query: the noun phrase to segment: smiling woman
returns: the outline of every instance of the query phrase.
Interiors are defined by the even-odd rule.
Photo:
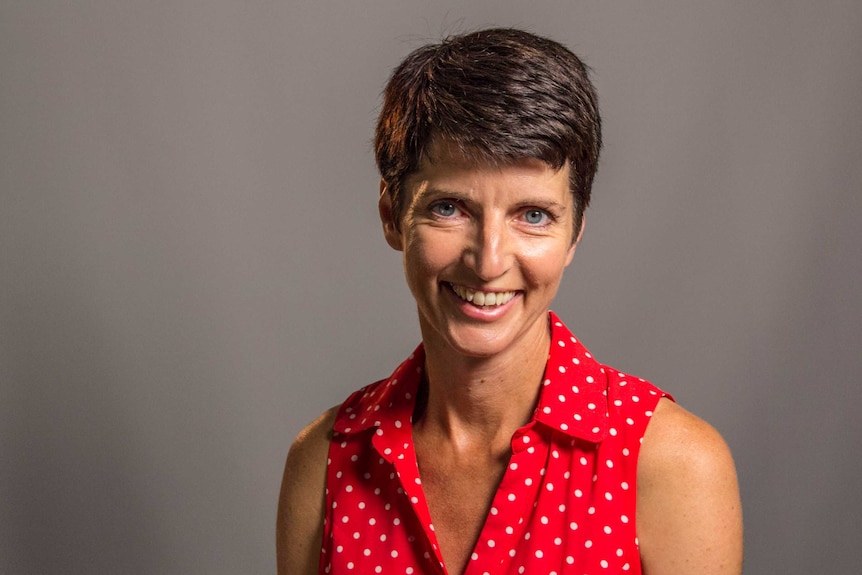
[[[346,573],[564,573],[735,574],[741,567],[741,515],[733,463],[724,442],[711,427],[674,404],[670,397],[652,384],[599,363],[549,308],[580,239],[601,143],[597,100],[583,63],[559,43],[516,30],[494,29],[453,37],[413,52],[395,71],[387,87],[375,141],[381,177],[379,209],[385,240],[402,254],[407,283],[416,301],[423,343],[389,377],[361,389],[306,428],[291,447],[285,468],[277,524],[278,565],[281,574]]]

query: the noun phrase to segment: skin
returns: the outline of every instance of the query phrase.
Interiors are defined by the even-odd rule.
[[[452,151],[438,146],[434,163],[425,163],[407,182],[409,197],[404,213],[396,219],[383,183],[379,208],[385,238],[391,247],[404,253],[405,276],[416,301],[425,350],[429,390],[428,405],[423,417],[414,423],[413,435],[424,488],[442,555],[450,573],[463,573],[507,463],[512,433],[529,421],[536,402],[550,342],[546,313],[576,248],[567,166],[557,172],[538,160],[523,160],[499,167],[469,163]],[[644,572],[650,575],[737,574],[741,572],[741,515],[734,468],[727,447],[713,428],[668,400],[661,400],[650,423],[639,458],[637,517]],[[292,445],[286,465],[276,523],[279,574],[317,574],[324,508],[325,469],[334,408],[307,427]],[[483,309],[461,300],[452,289],[452,284],[486,292],[515,292],[515,296],[503,306]]]
[[[646,432],[638,461],[637,528],[644,574],[650,575],[697,574],[714,575],[739,575],[742,571],[742,517],[736,473],[729,449],[717,431],[705,422],[669,400],[661,399]]]
[[[329,440],[337,408],[332,408],[323,414],[301,431],[290,448],[287,458],[281,488],[277,513],[276,532],[277,571],[279,575],[317,575],[322,538],[325,500],[325,479]]]

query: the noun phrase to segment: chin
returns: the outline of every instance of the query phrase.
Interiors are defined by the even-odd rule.
[[[421,321],[423,338],[427,345],[433,345],[460,356],[478,359],[489,359],[506,352],[528,335],[524,333],[512,333],[512,326],[490,324],[450,323],[441,329],[437,329],[428,322]]]
[[[491,341],[478,341],[474,339],[467,341],[458,341],[453,337],[449,342],[449,346],[453,352],[465,357],[477,359],[487,359],[492,358],[505,351],[508,345],[499,339]]]

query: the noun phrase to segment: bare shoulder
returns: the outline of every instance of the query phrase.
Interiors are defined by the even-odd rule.
[[[313,575],[317,573],[324,518],[326,463],[333,424],[338,408],[330,408],[300,432],[290,448],[285,465],[278,506],[276,529],[276,541],[278,574]]]
[[[706,422],[668,399],[662,399],[656,408],[651,421],[647,428],[639,460],[639,488],[642,480],[661,481],[667,479],[665,471],[709,472],[710,475],[719,470],[733,473],[733,464],[730,452],[724,440],[714,428]]]
[[[637,529],[644,571],[646,575],[689,574],[739,575],[742,568],[742,516],[735,467],[728,447],[717,431],[707,423],[669,400],[664,399],[659,402],[645,435],[638,462]]]

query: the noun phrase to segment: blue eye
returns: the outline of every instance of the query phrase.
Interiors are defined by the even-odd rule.
[[[524,214],[524,220],[528,223],[532,225],[541,225],[547,222],[549,216],[544,210],[536,209],[528,209]]]
[[[431,211],[437,215],[444,217],[450,217],[456,214],[458,209],[455,203],[450,201],[443,201],[435,203],[431,207]]]

